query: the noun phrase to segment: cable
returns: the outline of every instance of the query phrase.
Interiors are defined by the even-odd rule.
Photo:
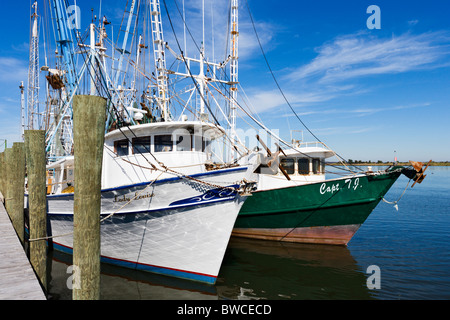
[[[266,55],[263,48],[259,37],[256,28],[251,12],[248,2],[248,0],[246,0],[246,4],[251,22],[261,51],[267,66],[270,72],[275,83],[284,99],[291,110],[298,120],[317,141],[325,145],[309,128],[302,120],[295,111],[294,109],[285,95],[275,76],[273,71],[269,63]],[[346,160],[338,154],[337,153],[333,151],[337,157],[338,157],[346,163],[347,163],[347,160]],[[364,171],[360,168],[357,168],[362,171]]]

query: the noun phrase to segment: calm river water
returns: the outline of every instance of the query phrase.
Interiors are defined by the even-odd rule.
[[[398,204],[398,211],[390,204],[381,202],[346,247],[293,244],[231,238],[216,286],[208,286],[177,279],[102,265],[101,294],[103,300],[215,300],[219,299],[246,300],[268,299],[275,300],[325,299],[329,300],[370,299],[395,300],[433,300],[450,299],[450,167],[429,167],[424,182],[408,189]],[[67,269],[71,262],[71,256],[52,252],[49,292],[52,299],[70,300],[72,293],[67,287]],[[402,175],[384,198],[389,201],[396,201],[405,189],[408,179]],[[377,284],[370,290],[368,284]],[[374,274],[372,268],[378,268]]]

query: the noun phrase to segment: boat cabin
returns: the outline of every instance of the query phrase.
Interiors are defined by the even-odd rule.
[[[164,122],[144,124],[117,129],[105,134],[102,176],[102,188],[106,189],[120,186],[136,184],[153,180],[157,177],[163,178],[174,177],[168,175],[160,176],[161,172],[153,169],[152,164],[161,169],[161,164],[185,175],[206,172],[206,164],[212,162],[212,142],[224,134],[224,130],[206,122],[194,121],[175,121],[171,122]],[[47,166],[48,178],[48,194],[74,193],[74,156],[69,156]]]
[[[118,129],[105,134],[105,150],[103,162],[103,177],[102,184],[107,188],[150,181],[160,174],[160,171],[152,170],[152,164],[160,168],[160,163],[183,174],[189,174],[205,172],[207,163],[212,161],[212,142],[224,134],[224,130],[206,122],[194,121],[173,121],[144,124]]]
[[[287,149],[278,155],[278,163],[273,164],[271,170],[264,170],[260,171],[258,189],[261,190],[270,189],[292,185],[297,185],[321,181],[325,180],[325,160],[336,155],[323,144],[318,143],[306,143],[298,144],[292,149]]]

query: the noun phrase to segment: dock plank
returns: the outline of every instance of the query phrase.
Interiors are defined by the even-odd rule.
[[[47,300],[43,291],[22,246],[5,209],[2,201],[0,201],[0,300]]]

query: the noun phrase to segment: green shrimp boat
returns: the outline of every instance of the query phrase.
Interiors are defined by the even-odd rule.
[[[384,170],[374,171],[369,167],[367,171],[349,174],[335,179],[325,179],[325,159],[334,156],[334,153],[321,143],[306,144],[275,155],[268,159],[261,161],[259,167],[255,170],[258,182],[258,188],[246,201],[240,211],[233,232],[233,236],[269,240],[304,243],[346,245],[402,173],[420,183],[424,177],[422,167],[424,163],[413,163],[413,168],[398,166],[394,166]]]

